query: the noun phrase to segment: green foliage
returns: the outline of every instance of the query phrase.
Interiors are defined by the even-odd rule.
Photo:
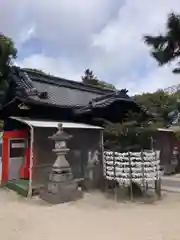
[[[136,95],[134,96],[134,100],[138,103],[142,105],[152,113],[155,113],[157,118],[158,118],[158,121],[163,122],[165,123],[163,124],[167,124],[169,120],[168,114],[175,109],[177,109],[177,104],[178,106],[177,100],[180,95],[179,91],[173,94],[169,94],[166,92],[162,90],[159,90],[153,93],[145,93],[140,95]]]
[[[50,75],[50,74],[45,73],[43,70],[34,68],[24,68],[25,71],[34,72],[41,74]]]
[[[97,86],[98,84],[98,80],[96,76],[94,75],[93,71],[89,70],[91,69],[86,69],[84,73],[84,76],[82,76],[82,82],[85,84],[89,85],[93,85]]]
[[[140,95],[136,95],[133,97],[136,102],[148,109],[150,113],[154,113],[155,117],[151,119],[143,120],[141,114],[130,113],[124,121],[123,123],[119,123],[115,124],[111,123],[105,121],[105,138],[107,146],[118,146],[118,150],[123,151],[130,149],[135,150],[133,149],[139,150],[142,148],[150,148],[151,144],[150,138],[155,137],[157,129],[166,127],[170,122],[171,120],[169,116],[169,113],[174,110],[178,110],[180,107],[180,103],[176,100],[180,99],[180,94],[179,90],[178,90],[171,94],[166,92],[167,91],[159,90],[153,93],[145,93]],[[180,139],[180,133],[176,133],[176,138]]]
[[[11,39],[7,37],[2,34],[0,34],[0,87],[3,88],[5,87],[10,73],[10,67],[11,69],[13,59],[15,59],[17,55],[17,51],[12,40],[13,39]]]
[[[180,132],[178,131],[179,132],[175,132],[173,133],[175,138],[178,140],[180,140]]]
[[[138,150],[139,151],[143,148],[149,148],[150,146],[150,136],[152,136],[155,131],[153,129],[153,131],[142,126],[139,126],[139,123],[135,121],[125,121],[127,122],[113,124],[113,123],[106,122],[105,124],[104,137],[105,143],[105,147],[108,148],[112,149],[114,148],[118,151]]]
[[[112,84],[102,81],[98,80],[98,86],[102,88],[107,89],[116,90],[115,86]]]
[[[88,69],[86,69],[84,73],[84,76],[82,76],[82,82],[87,85],[91,85],[102,88],[107,89],[115,90],[116,89],[115,86],[109,83],[102,81],[99,80],[94,74],[92,70]]]
[[[180,55],[180,15],[178,14],[172,13],[168,15],[168,17],[166,25],[166,30],[164,34],[162,34],[155,36],[146,36],[145,35],[144,40],[146,44],[152,47],[151,54],[157,61],[159,65],[163,65],[175,59],[179,59]],[[180,73],[180,69],[179,66],[178,66],[172,71],[175,73]],[[179,61],[178,65],[180,64],[180,62]]]
[[[4,121],[0,120],[0,128],[3,128],[4,124]]]

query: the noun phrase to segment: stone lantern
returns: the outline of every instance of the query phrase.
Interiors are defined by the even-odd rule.
[[[63,180],[63,176],[66,181],[68,178],[72,179],[72,175],[70,166],[67,160],[66,159],[66,154],[68,153],[69,149],[67,148],[66,141],[73,137],[72,136],[64,132],[62,128],[62,124],[59,124],[58,129],[58,131],[52,136],[48,138],[52,140],[55,142],[55,147],[52,151],[56,153],[57,157],[55,162],[52,167],[52,171],[50,175],[50,180],[55,181]]]
[[[68,134],[63,131],[62,124],[58,124],[58,131],[52,136],[48,138],[52,140],[53,140],[55,144],[55,146],[53,150],[52,151],[57,155],[50,174],[48,183],[40,193],[40,197],[44,200],[48,202],[56,204],[75,200],[80,197],[82,196],[81,192],[78,188],[77,183],[74,181],[70,166],[67,160],[66,159],[66,154],[67,154],[69,150],[67,147],[66,143],[72,136]]]

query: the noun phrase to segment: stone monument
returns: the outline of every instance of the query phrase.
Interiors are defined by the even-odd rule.
[[[49,138],[55,142],[55,147],[52,152],[55,152],[57,156],[52,168],[51,172],[49,176],[49,180],[45,187],[40,191],[40,198],[52,204],[57,204],[72,201],[77,199],[81,197],[82,196],[82,192],[78,187],[77,183],[74,181],[70,166],[67,160],[66,159],[66,154],[68,153],[69,149],[67,148],[66,141],[68,141],[72,136],[68,134],[63,131],[62,124],[58,124],[58,130],[53,136],[49,137]]]
[[[85,172],[84,188],[90,190],[92,190],[98,188],[100,175],[101,168],[99,156],[100,155],[98,150],[97,150],[93,152],[92,151],[88,152],[88,161]]]

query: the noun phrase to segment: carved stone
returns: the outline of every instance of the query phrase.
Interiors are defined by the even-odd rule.
[[[89,152],[88,157],[88,161],[85,172],[84,188],[90,190],[91,190],[95,189],[99,187],[99,182],[101,167],[99,159],[99,152],[97,151],[93,152]]]
[[[55,141],[55,147],[53,150],[56,154],[57,156],[55,161],[52,167],[52,170],[49,176],[49,180],[46,186],[41,190],[40,195],[41,199],[42,199],[52,204],[57,204],[72,201],[77,199],[81,197],[82,195],[82,191],[78,189],[78,184],[74,181],[70,166],[67,160],[66,159],[66,154],[67,154],[69,150],[66,145],[66,141],[70,139],[72,136],[64,132],[62,128],[62,125],[60,123],[58,130],[58,132],[51,137],[49,138]]]

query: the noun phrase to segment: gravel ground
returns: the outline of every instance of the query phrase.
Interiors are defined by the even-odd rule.
[[[118,239],[127,240],[176,240],[180,240],[180,223],[179,219],[180,213],[180,194],[166,193],[162,200],[153,204],[133,203],[118,203],[105,197],[99,193],[86,194],[84,198],[78,201],[66,204],[51,206],[38,199],[27,200],[18,196],[13,192],[1,189],[0,190],[0,239],[5,240],[55,240],[64,238],[66,240],[72,239],[77,240],[103,239],[104,240]]]

